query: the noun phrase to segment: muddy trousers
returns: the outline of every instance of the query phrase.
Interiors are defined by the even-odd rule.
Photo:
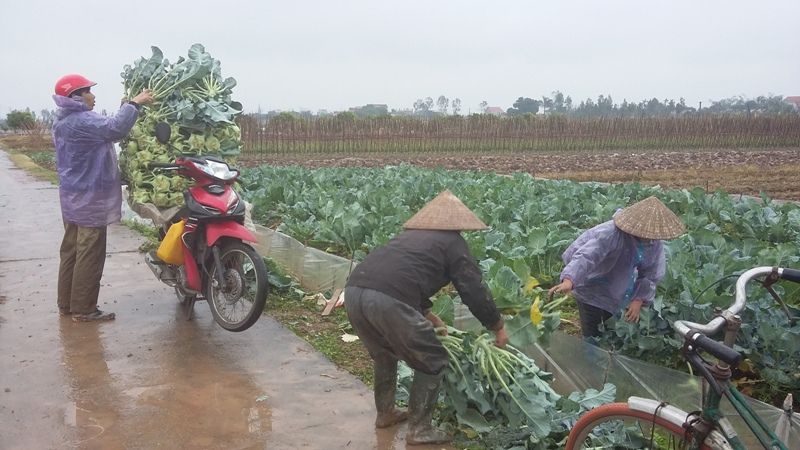
[[[58,308],[63,311],[69,311],[74,314],[86,314],[95,310],[97,306],[101,278],[105,262],[107,227],[85,227],[70,223],[65,223],[65,231],[60,250],[60,263],[58,281]]]

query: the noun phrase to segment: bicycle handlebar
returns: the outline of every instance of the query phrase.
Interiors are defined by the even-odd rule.
[[[750,269],[741,274],[737,280],[735,288],[735,300],[733,305],[726,309],[718,316],[713,319],[705,325],[683,320],[678,320],[673,323],[674,330],[684,339],[688,338],[690,332],[694,331],[707,336],[713,335],[720,331],[730,319],[737,315],[743,310],[746,300],[746,284],[752,279],[761,275],[767,275],[776,270],[778,277],[791,281],[800,283],[800,270],[784,268],[776,268],[765,266]],[[709,348],[705,348],[711,352]]]
[[[703,349],[712,355],[733,367],[737,367],[741,361],[742,355],[732,348],[727,346],[724,344],[706,336],[700,333],[694,333],[694,335],[687,337],[687,340],[694,343],[698,347]]]
[[[783,269],[779,269],[779,274],[781,278],[788,280],[793,282],[800,283],[800,270],[794,269],[785,268]]]

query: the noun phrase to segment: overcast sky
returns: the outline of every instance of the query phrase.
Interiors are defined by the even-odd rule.
[[[81,1],[4,0],[0,6],[0,87],[0,115],[15,109],[52,109],[53,84],[63,74],[77,72],[95,81],[98,109],[116,109],[122,93],[120,72],[123,66],[150,54],[150,45],[159,46],[170,61],[186,53],[191,43],[202,43],[222,64],[223,75],[239,80],[233,96],[244,104],[246,110],[340,110],[369,103],[387,103],[390,109],[410,108],[417,98],[444,96],[462,99],[462,112],[476,111],[481,100],[507,109],[519,96],[538,98],[558,90],[578,101],[610,94],[615,102],[684,97],[689,105],[735,96],[753,97],[766,94],[800,95],[800,1],[796,0],[561,0],[541,1],[361,0],[291,1],[181,0]]]

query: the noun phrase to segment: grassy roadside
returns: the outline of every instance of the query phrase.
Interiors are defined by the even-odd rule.
[[[19,168],[25,170],[37,179],[44,181],[48,181],[54,184],[58,184],[58,179],[55,170],[55,154],[51,139],[49,135],[37,134],[24,134],[22,135],[12,135],[0,137],[0,148],[8,153],[10,160]]]

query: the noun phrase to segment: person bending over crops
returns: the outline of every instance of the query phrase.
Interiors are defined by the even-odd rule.
[[[56,82],[54,100],[59,108],[53,126],[53,135],[59,184],[60,202],[65,231],[61,246],[57,301],[60,314],[64,316],[71,315],[74,321],[114,320],[114,313],[100,311],[97,307],[100,283],[105,260],[106,246],[106,228],[108,224],[119,221],[121,217],[121,187],[116,155],[112,143],[126,136],[136,122],[139,106],[152,102],[152,95],[146,90],[122,105],[118,113],[111,118],[92,112],[96,99],[91,90],[95,83],[80,75],[72,74],[61,78]]]
[[[574,294],[578,306],[582,333],[585,338],[600,336],[599,324],[624,309],[623,318],[631,322],[638,322],[642,305],[652,303],[656,290],[656,285],[664,276],[666,264],[663,240],[672,239],[684,233],[685,227],[679,218],[655,197],[650,197],[617,212],[612,220],[596,226],[584,232],[569,246],[562,256],[565,266],[560,277],[561,283],[549,289],[550,293]]]
[[[404,230],[384,246],[373,250],[355,269],[347,283],[345,293],[345,306],[349,320],[374,361],[375,401],[377,411],[376,428],[384,428],[409,418],[407,444],[444,443],[451,439],[447,433],[432,426],[431,420],[448,360],[448,354],[436,336],[436,330],[446,333],[444,322],[431,311],[430,297],[452,281],[462,300],[483,325],[495,332],[495,345],[504,348],[508,341],[503,321],[487,288],[483,285],[480,270],[459,231],[487,229],[486,225],[456,197],[447,190],[441,193],[404,224]],[[410,393],[408,410],[395,407],[395,395],[398,359],[405,361],[415,372]]]

